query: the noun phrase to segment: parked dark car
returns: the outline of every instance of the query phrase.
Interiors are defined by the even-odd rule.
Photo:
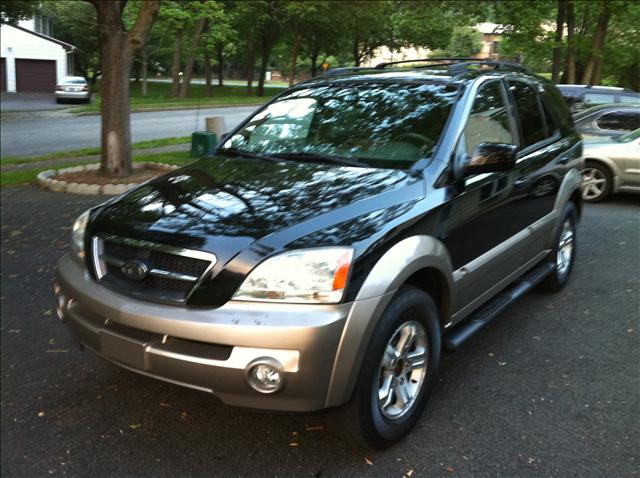
[[[226,136],[213,155],[146,183],[82,214],[72,228],[72,253],[61,259],[56,270],[57,312],[77,340],[87,348],[129,370],[213,394],[226,404],[257,409],[306,412],[345,405],[353,408],[346,415],[371,445],[384,448],[403,437],[418,420],[435,385],[442,349],[455,350],[524,293],[539,284],[554,292],[567,285],[575,259],[576,227],[581,211],[582,139],[574,129],[568,108],[554,85],[515,66],[489,61],[446,60],[427,69],[388,64],[310,79],[281,93]],[[355,429],[343,423],[341,431]]]
[[[580,111],[573,116],[576,129],[585,137],[600,137],[621,135],[635,130],[640,128],[640,104],[636,106],[625,104],[611,104],[596,106]]]
[[[583,109],[598,105],[614,103],[620,103],[636,105],[640,105],[640,95],[632,90],[623,88],[615,87],[563,84],[557,86],[570,107],[571,111],[579,111]]]

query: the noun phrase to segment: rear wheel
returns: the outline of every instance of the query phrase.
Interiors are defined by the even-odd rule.
[[[613,185],[612,176],[608,168],[600,163],[593,161],[587,161],[584,169],[581,174],[582,174],[583,199],[587,202],[598,202],[604,200],[611,192]]]
[[[562,290],[569,280],[575,262],[576,246],[576,222],[577,214],[576,209],[573,203],[569,202],[565,207],[560,225],[554,241],[554,247],[550,253],[548,260],[554,264],[554,268],[552,272],[542,284],[544,288],[552,292],[556,292]]]
[[[403,287],[388,306],[380,319],[365,355],[352,405],[356,410],[352,417],[356,419],[358,431],[367,444],[377,448],[387,447],[404,437],[417,422],[425,406],[435,380],[441,353],[441,335],[437,309],[431,297],[422,290],[412,287]]]

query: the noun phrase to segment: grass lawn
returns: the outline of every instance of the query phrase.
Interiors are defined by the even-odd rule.
[[[195,83],[190,86],[188,98],[175,98],[170,96],[171,83],[148,82],[148,96],[141,96],[141,83],[132,82],[131,87],[131,96],[130,103],[132,111],[148,109],[187,107],[199,106],[206,107],[226,105],[254,105],[263,103],[283,89],[279,87],[265,87],[265,97],[256,97],[254,84],[254,96],[246,96],[246,86],[230,85],[221,87],[212,86],[212,97],[205,96],[205,85]],[[100,93],[94,93],[92,104],[70,110],[74,113],[95,112],[100,111]],[[95,87],[95,91],[99,91],[99,87]]]
[[[70,151],[58,152],[40,156],[22,157],[9,157],[3,158],[0,164],[4,166],[9,165],[20,164],[55,159],[74,158],[83,156],[100,154],[102,148],[98,147],[86,148]],[[131,144],[133,149],[145,149],[180,144],[185,144],[191,142],[191,137],[175,137],[143,141]]]
[[[141,154],[134,157],[134,162],[158,162],[170,164],[183,165],[194,161],[189,151],[183,152],[159,153],[153,154]],[[38,174],[43,170],[53,169],[49,167],[39,168],[3,173],[0,177],[0,186],[15,186],[30,183],[34,183]],[[54,169],[60,169],[65,167],[63,164]],[[72,164],[75,166],[79,164]],[[89,164],[90,162],[85,163]]]

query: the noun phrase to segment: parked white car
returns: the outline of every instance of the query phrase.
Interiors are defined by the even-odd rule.
[[[582,172],[583,200],[590,202],[597,202],[603,200],[612,193],[623,192],[640,192],[640,128],[634,131],[620,136],[585,139],[583,149],[583,153],[585,160],[585,167]]]
[[[85,78],[77,76],[68,76],[63,78],[56,86],[55,94],[57,103],[61,103],[64,101],[68,101],[91,102],[91,94],[89,86]]]

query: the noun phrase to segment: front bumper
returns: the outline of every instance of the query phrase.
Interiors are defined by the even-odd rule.
[[[214,394],[226,404],[260,409],[291,411],[315,411],[332,404],[328,399],[335,359],[346,320],[353,304],[320,305],[276,304],[231,301],[218,309],[192,308],[155,304],[124,296],[97,284],[71,256],[65,256],[58,264],[56,274],[62,319],[78,341],[102,357],[120,366],[149,376]],[[246,367],[258,358],[266,358],[277,360],[284,374],[284,388],[275,394],[260,394],[247,383]]]

